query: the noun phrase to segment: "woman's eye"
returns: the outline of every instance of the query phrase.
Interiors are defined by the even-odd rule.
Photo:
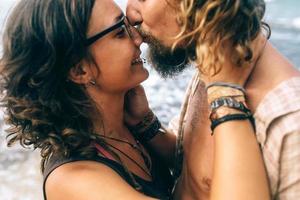
[[[123,27],[119,29],[118,30],[118,31],[116,35],[118,38],[121,38],[125,36],[126,34],[125,28]]]

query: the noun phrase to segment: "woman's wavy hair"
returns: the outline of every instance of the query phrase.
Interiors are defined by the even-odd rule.
[[[190,58],[195,61],[200,71],[204,73],[215,74],[219,72],[225,59],[227,59],[225,56],[224,46],[230,44],[232,48],[231,54],[231,61],[239,66],[247,66],[253,58],[253,51],[251,48],[251,43],[263,29],[266,30],[268,37],[270,37],[270,29],[268,25],[262,21],[265,11],[265,4],[263,0],[175,0],[177,3],[176,9],[178,10],[178,20],[180,24],[181,30],[177,37],[173,48],[183,41],[191,45],[195,48],[195,50]]]
[[[79,65],[83,58],[96,66],[95,62],[85,43],[90,19],[95,0],[25,0],[19,2],[7,20],[3,38],[3,54],[0,60],[1,88],[1,106],[5,108],[6,122],[10,127],[7,131],[8,146],[18,142],[25,148],[32,147],[41,149],[41,170],[44,171],[47,163],[52,156],[56,159],[73,156],[77,157],[94,158],[99,155],[93,144],[97,143],[107,150],[118,160],[130,177],[134,187],[138,190],[142,189],[128,168],[120,158],[94,130],[92,119],[95,115],[101,117],[101,113],[87,93],[85,87],[68,80],[70,69]]]
[[[42,171],[48,158],[54,154],[66,156],[76,155],[93,156],[97,153],[90,144],[97,136],[93,132],[93,125],[89,114],[94,107],[93,103],[86,93],[84,86],[68,81],[68,75],[71,68],[77,66],[83,58],[93,61],[85,44],[86,35],[92,10],[94,5],[94,0],[25,0],[18,3],[8,19],[3,37],[3,53],[1,59],[1,73],[2,105],[5,109],[6,115],[6,122],[11,126],[8,130],[8,146],[18,141],[23,147],[41,148],[42,164]]]

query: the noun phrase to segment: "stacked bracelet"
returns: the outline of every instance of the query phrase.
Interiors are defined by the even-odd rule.
[[[153,139],[155,136],[161,133],[163,133],[164,132],[159,130],[162,128],[162,127],[160,122],[156,116],[154,115],[152,111],[150,112],[144,118],[141,122],[134,126],[128,127],[128,128],[132,133],[136,139],[137,140],[140,142],[145,144],[146,143]]]
[[[207,87],[208,96],[208,100],[211,110],[210,118],[211,122],[211,129],[213,134],[214,129],[219,125],[225,122],[235,120],[250,120],[251,123],[255,131],[255,125],[253,116],[251,112],[246,103],[245,94],[245,89],[238,85],[227,83],[218,82],[211,84]]]
[[[155,119],[153,123],[145,130],[141,132],[138,132],[134,133],[135,136],[137,140],[143,143],[146,143],[153,139],[158,133],[160,133],[161,124],[157,117],[155,117]]]

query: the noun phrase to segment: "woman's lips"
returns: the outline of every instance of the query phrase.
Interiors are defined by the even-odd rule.
[[[132,62],[132,65],[139,64],[143,63],[143,60],[140,58],[136,58],[138,59],[134,59]]]

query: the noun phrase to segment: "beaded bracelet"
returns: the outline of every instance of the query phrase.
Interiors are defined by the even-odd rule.
[[[235,97],[241,100],[241,101],[245,101],[245,94],[239,90],[231,88],[222,87],[214,86],[215,87],[211,87],[207,92],[208,98],[208,102],[209,104],[213,101],[221,97]]]
[[[251,112],[249,108],[248,107],[245,102],[239,101],[235,98],[237,97],[221,97],[217,99],[216,99],[212,102],[211,103],[210,107],[212,112],[213,112],[217,109],[223,106],[226,107],[235,109],[243,112],[247,114],[251,114]]]

